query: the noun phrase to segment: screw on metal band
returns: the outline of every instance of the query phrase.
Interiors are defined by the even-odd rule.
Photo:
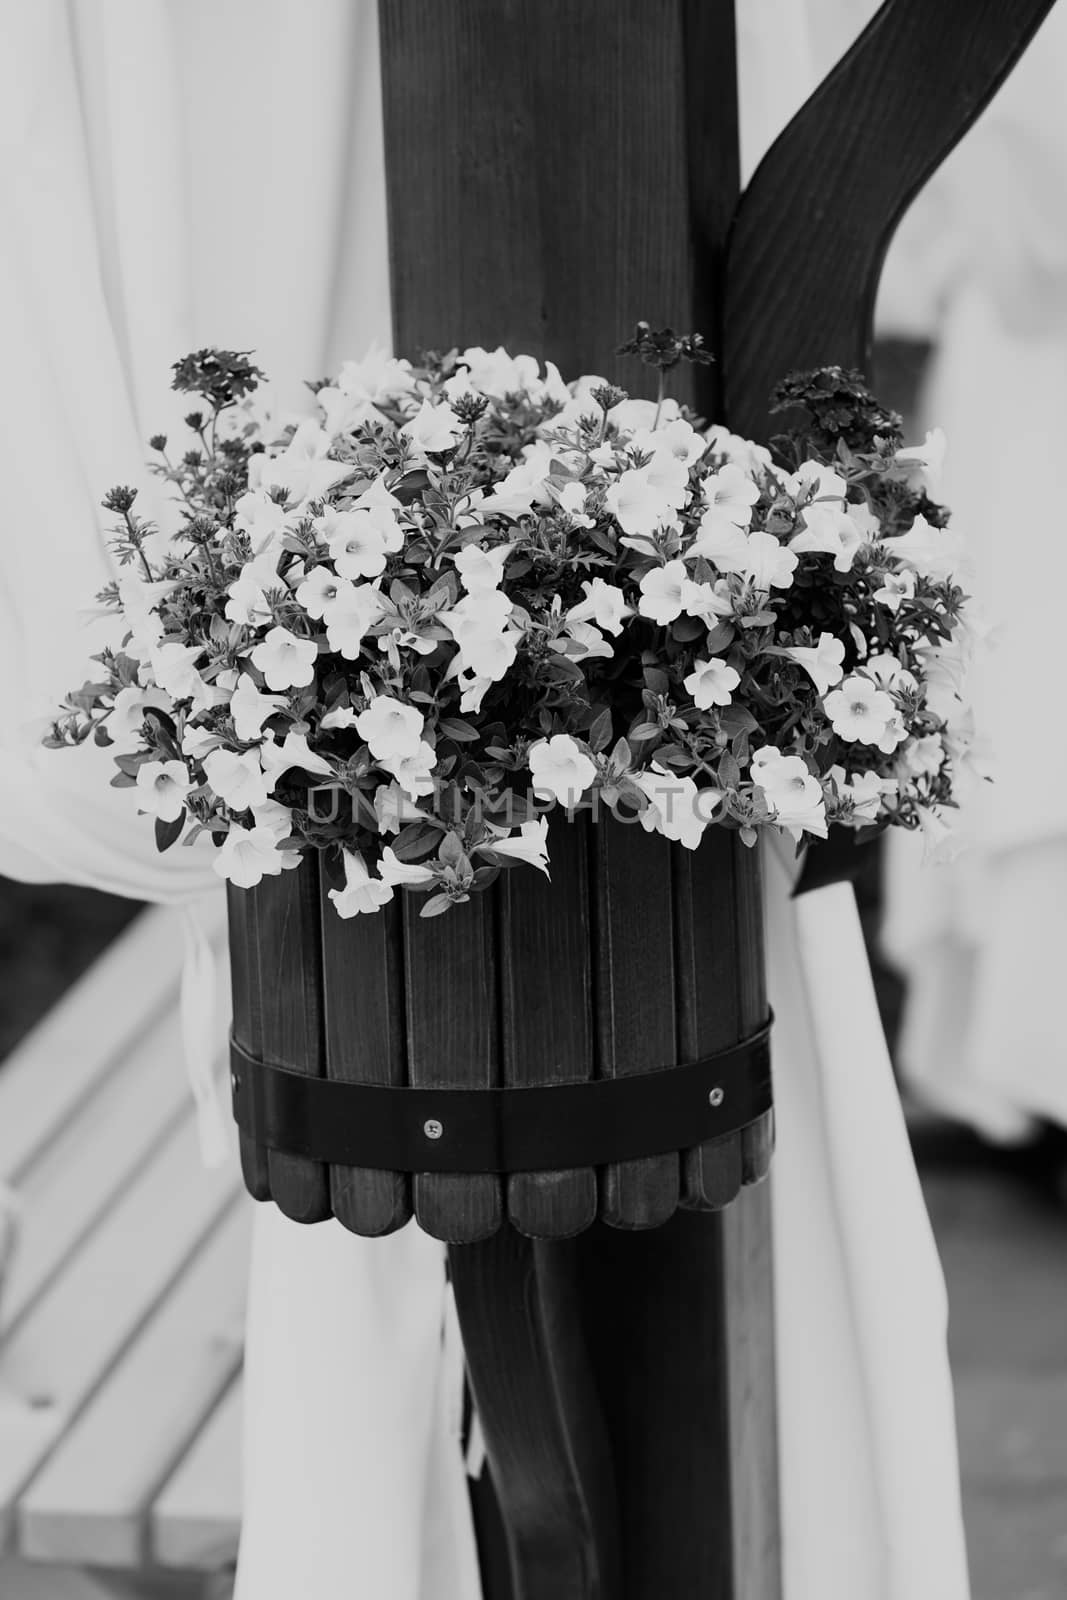
[[[426,1137],[432,1140],[437,1140],[441,1138],[443,1134],[443,1125],[438,1119],[428,1119],[423,1126],[423,1131]]]
[[[709,1103],[713,1108],[717,1108],[722,1105],[725,1097],[724,1091],[721,1087],[715,1086],[709,1093],[708,1097]]]

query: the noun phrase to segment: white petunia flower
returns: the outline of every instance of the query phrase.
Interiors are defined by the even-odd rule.
[[[379,764],[392,776],[402,790],[413,800],[433,793],[434,787],[433,771],[436,760],[434,748],[427,741],[421,741],[416,748],[397,755],[378,757]]]
[[[279,690],[295,687],[306,687],[313,682],[318,651],[316,641],[301,638],[277,624],[270,629],[263,640],[252,650],[250,660],[263,675],[270,689]]]
[[[552,448],[544,441],[537,441],[524,452],[524,456],[485,497],[481,504],[481,510],[488,514],[500,514],[515,518],[529,514],[535,506],[547,506],[551,500],[546,484],[553,457]]]
[[[229,710],[233,719],[235,732],[239,740],[248,741],[260,738],[264,721],[289,704],[286,696],[265,694],[260,691],[249,674],[242,674],[229,702]]]
[[[255,454],[250,458],[248,472],[250,489],[268,491],[274,487],[287,490],[290,506],[296,506],[307,500],[319,499],[335,484],[352,473],[352,466],[327,459],[332,439],[312,418],[299,424],[289,445],[279,455]]]
[[[125,572],[118,577],[117,586],[124,626],[132,634],[131,647],[138,656],[148,656],[163,638],[164,624],[156,609],[161,599],[173,589],[174,585],[169,581],[144,582],[131,572]]]
[[[772,588],[786,589],[791,587],[798,560],[797,556],[789,549],[785,547],[772,535],[761,531],[749,535],[747,539],[747,556],[744,572],[757,590],[768,591]]]
[[[706,442],[690,423],[678,417],[657,428],[638,429],[629,442],[644,454],[670,457],[679,462],[688,470],[706,451]]]
[[[617,636],[622,632],[624,620],[633,613],[627,603],[622,589],[595,576],[592,580],[583,580],[582,587],[587,598],[569,609],[567,616],[568,622],[592,621],[604,632]]]
[[[670,773],[656,765],[649,771],[635,774],[633,780],[648,797],[650,804],[640,814],[641,825],[647,832],[655,832],[690,849],[697,848],[716,808],[722,797],[719,791],[711,789],[699,790],[691,777]]]
[[[533,780],[534,793],[542,797],[549,796],[570,809],[576,805],[595,780],[597,770],[595,764],[570,735],[558,734],[546,739],[541,739],[530,747],[528,762]]]
[[[277,829],[271,826],[257,826],[248,829],[232,825],[221,847],[215,852],[212,868],[217,875],[241,888],[252,888],[259,884],[265,876],[278,876],[284,870],[299,867],[299,854],[294,851],[284,851],[278,848]]]
[[[641,596],[638,607],[640,614],[662,626],[668,625],[681,615],[686,605],[686,584],[690,582],[684,562],[677,559],[668,562],[663,566],[650,569],[642,578],[639,585]]]
[[[394,888],[404,885],[424,887],[433,882],[436,876],[434,870],[426,865],[404,862],[398,859],[392,846],[385,846],[383,850],[379,870],[382,881]]]
[[[798,842],[804,832],[823,838],[827,837],[827,827],[822,787],[799,756],[785,756],[773,746],[765,746],[753,753],[751,760],[751,778],[760,789],[773,813],[773,820]]]
[[[235,527],[248,535],[254,559],[274,551],[278,550],[288,528],[286,512],[265,490],[249,490],[235,502]]]
[[[330,556],[339,575],[349,579],[377,577],[385,570],[388,555],[403,548],[403,532],[390,508],[378,506],[340,512],[330,506],[314,524],[328,541]]]
[[[625,470],[605,494],[605,506],[627,535],[647,537],[663,524],[672,520],[675,507],[671,499],[651,477],[651,468]]]
[[[196,662],[202,657],[203,651],[199,646],[185,646],[179,643],[165,643],[154,648],[149,656],[154,683],[175,701],[189,699],[196,709],[205,709],[211,701],[211,693],[196,667]]]
[[[797,553],[824,553],[833,555],[835,571],[845,573],[850,571],[857,553],[866,541],[852,516],[835,504],[817,502],[801,511],[804,527],[790,538],[790,548]]]
[[[874,592],[873,598],[894,613],[898,611],[903,601],[913,599],[915,592],[915,575],[912,570],[906,569],[898,573],[885,573],[882,586]]]
[[[283,741],[267,740],[257,751],[265,775],[266,787],[272,793],[284,773],[292,769],[298,769],[310,774],[323,777],[333,777],[334,769],[330,762],[310,749],[306,736],[290,730]]]
[[[227,620],[247,626],[256,626],[271,618],[271,609],[267,600],[264,586],[250,566],[246,566],[228,588],[225,615]],[[278,587],[278,580],[276,576],[273,587]]]
[[[935,581],[942,581],[953,577],[964,556],[964,540],[962,535],[952,530],[935,528],[921,515],[917,515],[907,533],[888,538],[884,541],[886,552],[920,575]]]
[[[599,657],[609,659],[614,656],[614,649],[605,639],[600,630],[590,623],[568,619],[565,625],[564,634],[549,646],[559,653],[565,653],[570,660],[579,661]],[[576,650],[565,648],[568,640],[579,648]]]
[[[502,580],[504,565],[512,552],[510,545],[504,544],[485,549],[476,544],[470,544],[460,550],[454,558],[454,564],[465,590],[472,594],[498,589]]]
[[[706,431],[705,438],[707,446],[712,454],[723,457],[729,462],[735,463],[751,475],[772,469],[772,457],[770,451],[764,446],[757,445],[739,435],[732,433],[722,425],[716,423]]]
[[[731,701],[733,692],[740,684],[740,676],[737,671],[718,658],[695,661],[693,670],[684,680],[684,685],[698,709],[706,710],[713,706],[727,706]]]
[[[862,672],[871,678],[879,688],[899,692],[904,690],[913,691],[918,687],[916,678],[901,662],[893,652],[882,652],[871,656],[863,663]]]
[[[700,583],[687,578],[682,585],[682,599],[684,612],[689,616],[702,619],[711,629],[719,619],[733,614],[733,601],[726,591],[726,583],[720,579],[716,584]]]
[[[563,485],[554,487],[554,497],[561,510],[565,512],[575,526],[586,528],[593,526],[593,519],[585,514],[587,499],[586,485],[577,480],[571,480]]]
[[[813,490],[815,499],[844,501],[847,496],[847,485],[844,479],[828,465],[809,459],[801,465],[796,472],[784,478],[784,487],[792,497],[797,498]]]
[[[317,620],[323,620],[333,602],[337,600],[340,591],[348,581],[340,578],[327,566],[317,565],[310,570],[295,591],[296,598],[309,616]]]
[[[700,557],[707,560],[723,574],[745,572],[749,559],[749,536],[731,520],[713,510],[704,514],[695,537],[686,552],[687,558]]]
[[[345,887],[341,889],[329,889],[328,895],[339,915],[346,920],[358,914],[373,914],[392,899],[394,891],[391,885],[370,876],[363,857],[360,853],[343,850],[345,878]]]
[[[268,800],[252,808],[253,826],[270,833],[277,845],[292,835],[292,813],[288,807],[273,799]]]
[[[106,724],[107,732],[113,743],[120,751],[132,748],[136,744],[144,719],[145,710],[152,707],[169,711],[170,699],[162,689],[132,685],[119,690],[114,697],[112,710]]]
[[[759,488],[738,464],[727,463],[716,473],[709,475],[701,485],[706,508],[701,521],[701,527],[720,518],[740,528],[747,528],[751,522],[754,506],[759,498]]]
[[[841,765],[833,765],[827,775],[833,782],[839,794],[852,802],[854,817],[871,822],[876,821],[882,809],[883,797],[888,793],[896,791],[897,787],[895,780],[882,778],[872,770],[849,776]]]
[[[907,778],[937,777],[945,761],[945,747],[940,734],[936,732],[907,741],[900,750],[898,756],[898,768]]]
[[[447,453],[455,447],[464,432],[464,426],[449,404],[435,404],[424,398],[418,412],[401,429],[401,434],[409,440],[419,454]]]
[[[138,809],[166,822],[176,821],[182,814],[186,797],[193,787],[183,761],[146,761],[138,767],[136,778]]]
[[[468,347],[458,359],[468,369],[470,386],[479,393],[501,400],[509,394],[529,393],[540,388],[539,367],[536,359],[528,355],[512,357],[501,345],[491,352],[482,347]]]
[[[232,810],[241,811],[265,804],[268,799],[270,788],[262,768],[258,749],[239,754],[225,749],[216,749],[204,757],[203,765],[207,780],[214,793]]]
[[[857,742],[878,746],[898,713],[891,697],[868,677],[852,674],[842,684],[824,697],[824,708],[835,733],[847,742]]]
[[[842,679],[845,648],[844,643],[827,632],[822,632],[815,647],[791,647],[784,650],[785,655],[799,664],[810,676],[819,694],[823,696]]]
[[[387,695],[378,695],[356,719],[355,726],[361,738],[366,741],[375,760],[380,761],[413,756],[418,752],[422,741],[424,722],[422,714],[418,709]]]
[[[321,719],[319,725],[320,729],[324,731],[329,730],[354,728],[358,713],[350,706],[344,707],[338,706],[325,714]]]
[[[394,778],[388,785],[379,785],[375,791],[373,803],[380,833],[397,834],[411,822],[419,820],[423,815]]]
[[[348,397],[366,401],[374,405],[400,398],[412,392],[415,385],[409,360],[390,357],[383,347],[374,344],[360,362],[350,360],[343,363],[337,378],[337,388]]]
[[[381,591],[373,584],[354,585],[347,582],[328,605],[326,620],[327,641],[331,649],[346,659],[355,660],[359,655],[364,638],[370,629],[383,615],[384,607]]]
[[[548,822],[544,816],[521,825],[517,835],[504,838],[492,838],[484,842],[497,854],[512,858],[537,868],[548,876]]]

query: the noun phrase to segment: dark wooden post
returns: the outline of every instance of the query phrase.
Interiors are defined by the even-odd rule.
[[[556,361],[568,377],[593,370],[647,395],[651,376],[612,352],[639,317],[717,337],[725,236],[739,190],[733,9],[728,0],[444,0],[384,0],[380,7],[395,339],[399,354],[454,344],[498,344]],[[511,1229],[450,1254],[472,1375],[510,1538],[515,1600],[633,1600],[686,1594],[706,1600],[775,1600],[778,1589],[769,1223],[765,1190],[750,1190],[721,1216],[674,1210],[680,1194],[724,1204],[767,1167],[769,1129],[686,1155],[608,1169],[602,1180],[602,1215],[629,1226],[672,1220],[644,1235],[598,1224],[572,1241],[527,1240]],[[762,984],[738,994],[716,987],[717,1009],[701,1010],[700,981],[716,985],[707,886],[735,883],[731,904],[714,906],[719,931],[733,925],[759,941],[758,881],[749,858],[730,876],[737,839],[724,836],[670,876],[664,841],[627,838],[625,864],[615,869],[612,830],[601,827],[591,843],[590,870],[601,963],[611,962],[613,982],[591,974],[597,1001],[571,995],[576,1069],[588,1072],[590,1023],[602,1070],[626,1073],[672,1057],[675,1041],[691,1058],[764,1021]],[[508,1214],[522,1225],[534,1212],[549,1233],[555,1204],[580,1205],[588,1172],[512,1181]],[[501,1044],[514,1069],[537,1073],[538,1025],[527,994],[520,1025],[505,1016]],[[716,412],[716,370],[696,393],[681,373],[676,397]],[[523,938],[532,954],[540,949],[535,906],[525,893]],[[494,1576],[490,1600],[505,1593]]]

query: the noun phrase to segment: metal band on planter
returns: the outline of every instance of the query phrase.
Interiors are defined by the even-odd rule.
[[[261,1061],[231,1040],[233,1105],[236,1121],[259,1145],[350,1167],[376,1164],[410,1172],[503,1173],[560,1169],[580,1163],[598,1165],[659,1154],[737,1132],[762,1116],[772,1105],[768,1020],[762,1029],[732,1047],[697,1060],[628,1077],[520,1088],[444,1089],[381,1086],[310,1077]]]

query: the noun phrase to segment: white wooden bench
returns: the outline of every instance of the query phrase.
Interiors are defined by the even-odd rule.
[[[19,1216],[16,1248],[0,1280],[0,1595],[3,1600],[103,1600],[103,1596],[221,1596],[228,1593],[238,1534],[240,1366],[251,1210],[234,1163],[210,1173],[200,1165],[193,1112],[183,1067],[177,1016],[181,937],[174,914],[154,909],[141,914],[0,1068],[0,1183],[15,1196]],[[219,901],[207,914],[212,943],[223,959],[224,907]],[[228,1000],[221,971],[220,1009]]]

